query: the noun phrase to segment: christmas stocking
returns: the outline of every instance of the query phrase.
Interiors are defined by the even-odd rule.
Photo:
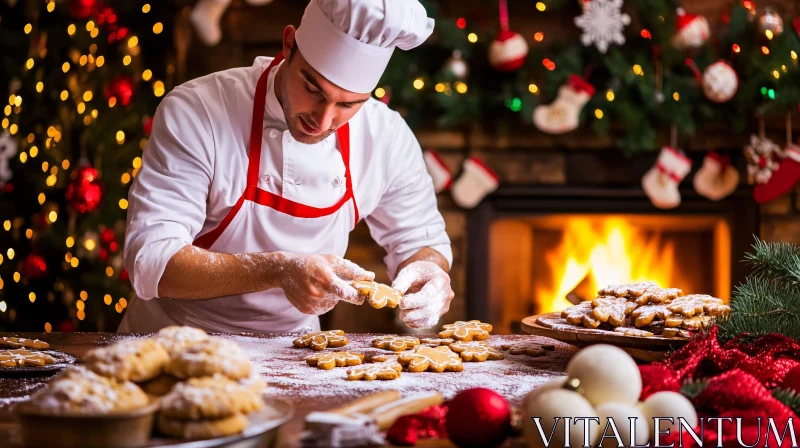
[[[766,183],[755,185],[753,195],[756,202],[761,204],[775,199],[790,191],[796,185],[800,179],[800,147],[792,144],[785,149],[785,157],[780,163],[777,169]]]
[[[427,150],[423,152],[424,159],[428,172],[433,180],[434,188],[436,193],[449,189],[452,182],[452,174],[448,167],[443,162],[436,151],[432,150]]]
[[[206,45],[211,46],[217,45],[221,39],[220,20],[230,4],[232,0],[199,0],[192,10],[190,15],[190,19],[196,30],[199,37]],[[266,4],[273,0],[247,0],[247,4],[258,6]]]
[[[693,181],[695,190],[701,195],[713,201],[718,201],[729,195],[737,188],[739,181],[739,174],[736,168],[731,165],[729,157],[712,152],[705,157],[702,166],[695,175]]]
[[[535,108],[533,114],[533,122],[541,131],[552,134],[562,134],[578,128],[580,111],[589,100],[594,93],[594,87],[582,78],[576,75],[571,75],[566,83],[560,87],[558,95],[554,102],[549,105],[540,105]]]
[[[669,147],[664,147],[659,155],[655,166],[648,171],[642,179],[642,187],[647,196],[656,207],[663,209],[668,209],[676,207],[680,204],[681,198],[677,187],[680,183],[690,171],[691,167],[691,161],[677,150]]]
[[[463,163],[463,171],[461,175],[454,183],[452,187],[452,193],[454,201],[460,206],[466,209],[474,208],[485,196],[497,189],[499,182],[499,177],[488,167],[476,157],[470,157]]]

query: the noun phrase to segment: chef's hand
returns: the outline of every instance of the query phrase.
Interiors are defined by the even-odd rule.
[[[449,276],[438,264],[428,261],[416,261],[409,264],[400,271],[391,287],[404,295],[399,305],[401,310],[400,317],[410,328],[429,328],[435,326],[438,322],[440,317],[449,310],[450,303],[454,296],[451,286]]]
[[[340,300],[360,305],[364,299],[349,283],[353,280],[374,280],[374,274],[343,258],[333,255],[320,255],[292,254],[286,253],[279,275],[279,283],[291,304],[304,314],[319,315],[331,310]]]

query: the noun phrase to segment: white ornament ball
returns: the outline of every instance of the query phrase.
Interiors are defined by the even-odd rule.
[[[523,399],[523,408],[527,408],[527,403],[537,397],[542,393],[549,390],[558,389],[562,388],[569,377],[563,376],[559,377],[553,378],[529,392]]]
[[[565,421],[564,417],[599,417],[592,406],[584,397],[575,392],[563,389],[551,389],[543,392],[527,402],[523,434],[526,444],[530,448],[541,448],[546,447],[535,421],[531,417],[539,417],[541,427],[546,439],[553,431],[549,447],[580,447],[584,445],[584,421],[569,420],[569,445],[565,444],[564,430]],[[595,421],[588,421],[589,445],[594,446],[600,435],[599,427]],[[554,431],[553,427],[558,416],[558,422]]]
[[[669,418],[673,418],[673,423],[666,421],[660,421],[659,427],[661,432],[661,441],[665,436],[668,429],[672,435],[680,429],[678,417],[683,417],[690,428],[695,428],[698,423],[698,417],[693,405],[687,398],[676,392],[665,391],[653,394],[638,406],[648,423],[651,440],[655,440],[656,434],[654,417]]]
[[[646,445],[649,439],[649,429],[647,420],[641,411],[637,406],[619,403],[604,403],[596,407],[596,411],[601,420],[599,429],[600,433],[599,438],[603,436],[606,429],[607,422],[611,419],[617,430],[616,435],[620,436],[622,446],[642,445]],[[616,448],[619,444],[612,427],[609,425],[605,435],[610,436],[602,440],[598,438],[600,445],[604,448]],[[630,418],[634,418],[633,429],[633,435],[631,431],[631,422]]]
[[[704,72],[702,78],[702,85],[705,96],[710,100],[716,103],[723,103],[728,101],[734,96],[737,91],[739,82],[735,71],[730,65],[723,61],[718,61],[708,66]]]
[[[595,406],[609,402],[615,402],[634,405],[638,402],[642,387],[641,376],[636,363],[631,356],[621,349],[615,346],[604,344],[590,346],[579,351],[569,362],[566,369],[566,374],[570,377],[579,379],[585,397]]]
[[[469,68],[467,63],[461,56],[460,52],[455,50],[452,57],[445,61],[445,66],[446,70],[450,71],[457,79],[462,79],[466,78],[469,72]]]
[[[699,48],[707,41],[710,35],[710,28],[707,19],[703,16],[691,14],[679,14],[677,19],[680,27],[677,31],[672,40],[673,45],[679,49]]]
[[[518,33],[508,30],[502,30],[490,45],[488,58],[491,65],[495,70],[506,72],[512,72],[521,68],[524,63],[528,53],[528,45],[524,38]]]

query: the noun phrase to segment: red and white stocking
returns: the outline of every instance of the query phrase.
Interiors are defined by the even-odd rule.
[[[579,116],[582,109],[595,92],[594,87],[578,75],[570,75],[568,82],[560,87],[557,98],[550,105],[540,105],[534,108],[533,121],[539,130],[551,134],[562,134],[576,129],[579,124]]]
[[[499,184],[499,178],[496,173],[487,166],[479,159],[475,157],[470,157],[463,163],[463,171],[459,178],[453,183],[452,190],[452,195],[455,202],[461,207],[467,209],[474,208],[488,194],[496,190]]]
[[[701,195],[713,201],[718,201],[728,196],[737,188],[740,177],[737,169],[731,165],[729,157],[712,152],[704,158],[702,166],[695,175],[693,181],[695,190]]]
[[[663,209],[669,209],[677,207],[681,201],[681,197],[677,187],[691,170],[691,160],[677,150],[670,147],[664,147],[659,155],[656,164],[646,173],[642,179],[642,188],[655,207]]]
[[[424,160],[428,171],[433,181],[434,188],[436,193],[449,189],[452,183],[452,174],[450,170],[441,159],[436,151],[432,150],[425,150],[423,153]]]
[[[756,202],[761,204],[771,201],[790,191],[797,184],[800,179],[800,147],[791,143],[785,150],[785,157],[780,163],[776,171],[771,176],[767,182],[755,186],[753,195]]]

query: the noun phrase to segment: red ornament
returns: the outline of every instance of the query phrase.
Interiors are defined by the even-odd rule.
[[[510,30],[502,30],[490,45],[489,52],[489,60],[492,67],[499,71],[506,72],[513,72],[519,70],[524,63],[528,53],[528,46],[526,41],[520,34]]]
[[[98,179],[98,171],[90,166],[86,166],[76,171],[70,184],[67,189],[65,195],[71,206],[79,213],[85,214],[95,209],[99,204],[102,198],[102,185]]]
[[[130,104],[134,91],[134,87],[132,79],[128,76],[123,75],[115,78],[108,84],[105,91],[105,95],[107,99],[114,98],[122,106],[126,106]]]
[[[784,377],[780,387],[783,389],[788,389],[793,390],[799,394],[800,394],[800,364],[799,364],[787,372]]]
[[[119,274],[119,279],[124,282],[126,282],[130,280],[129,274],[127,270],[124,267]]]
[[[407,446],[414,446],[419,439],[447,439],[447,434],[445,427],[445,419],[449,408],[445,405],[429,406],[429,408],[417,414],[403,416],[396,420],[387,432],[386,438],[392,445]]]
[[[82,20],[88,18],[96,12],[98,6],[97,4],[97,0],[70,0],[68,7],[68,12],[71,17],[78,20]]]
[[[101,247],[98,251],[98,257],[101,261],[105,262],[108,261],[109,257],[109,253],[107,249],[103,247]]]
[[[115,241],[115,233],[112,229],[108,228],[104,228],[106,229],[103,229],[100,236],[100,240],[103,245],[109,245],[113,242]]]
[[[149,116],[148,116],[144,118],[143,123],[143,131],[146,136],[148,136],[151,134],[153,122],[153,118]]]
[[[451,441],[462,448],[479,447],[489,448],[498,446],[507,438],[511,430],[511,415],[509,403],[500,395],[490,389],[482,388],[475,388],[458,393],[448,404],[448,411],[445,424],[446,429]]]
[[[36,254],[29,254],[24,260],[22,268],[22,274],[27,277],[33,279],[38,279],[44,277],[47,273],[47,266],[44,258]]]

